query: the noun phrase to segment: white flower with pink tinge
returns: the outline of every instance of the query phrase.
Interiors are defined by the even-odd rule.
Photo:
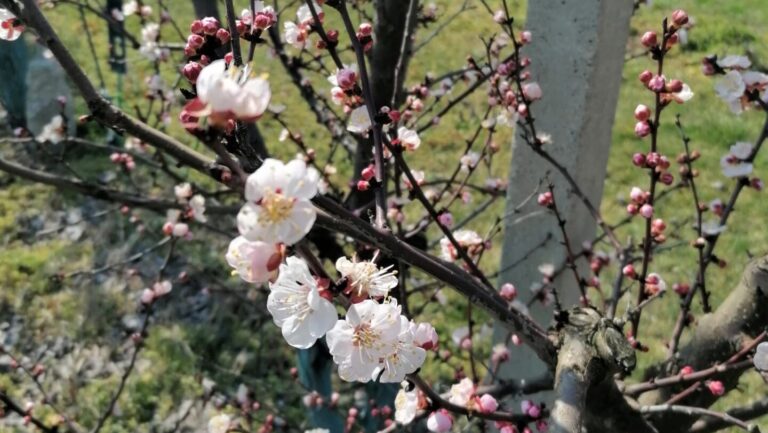
[[[293,160],[286,164],[278,160],[269,158],[263,162],[262,166],[249,176],[246,182],[245,195],[247,202],[241,209],[237,217],[238,228],[241,235],[252,241],[260,240],[269,243],[284,243],[290,246],[303,238],[311,229],[316,218],[316,211],[310,201],[317,193],[319,174],[314,168],[306,166],[305,161]]]
[[[462,248],[466,248],[471,255],[484,244],[482,237],[475,232],[470,230],[459,230],[453,233],[454,238]],[[441,259],[448,261],[453,261],[457,259],[459,255],[454,246],[448,238],[445,237],[440,240],[441,252]]]
[[[326,340],[331,354],[334,360],[339,366],[338,370],[340,378],[346,381],[368,382],[380,363],[381,359],[390,355],[396,351],[401,330],[400,308],[395,302],[380,304],[371,300],[365,300],[351,306],[347,312],[345,320],[339,320],[333,328],[326,335]]]
[[[307,30],[305,26],[297,25],[296,23],[289,21],[285,21],[283,27],[284,25],[284,35],[286,42],[293,46],[294,48],[299,49],[304,49],[308,44],[309,39]]]
[[[334,305],[321,294],[317,282],[302,259],[295,257],[288,257],[285,264],[280,265],[279,275],[276,281],[270,284],[270,293],[267,300],[267,308],[273,318],[274,323],[281,328],[283,336],[290,345],[297,348],[308,348],[314,345],[316,341],[333,328],[337,321],[337,314]]]
[[[375,258],[371,261],[357,261],[357,259],[350,260],[345,257],[340,257],[335,264],[336,268],[347,281],[347,286],[350,291],[358,296],[368,296],[373,298],[386,297],[390,290],[398,285],[397,271],[390,272],[393,265],[380,269],[375,263]]]
[[[426,357],[426,351],[416,344],[412,330],[411,323],[406,317],[401,315],[400,318],[400,331],[394,352],[384,357],[382,363],[371,373],[371,380],[377,380],[382,383],[395,383],[403,381],[406,375],[414,372],[420,368],[424,362]]]
[[[261,283],[266,282],[275,277],[282,258],[279,248],[274,244],[270,244],[259,241],[250,241],[240,235],[231,241],[226,255],[226,259],[229,266],[233,268],[233,273],[238,275],[243,280],[250,283]]]
[[[417,131],[409,129],[405,127],[399,127],[397,133],[397,138],[402,146],[406,149],[412,151],[417,150],[421,143],[421,140],[417,132]]]
[[[0,40],[14,41],[20,37],[24,29],[24,27],[10,11],[4,8],[0,8]]]
[[[220,59],[211,63],[201,71],[196,81],[197,96],[207,107],[207,112],[199,113],[199,115],[211,114],[232,115],[241,120],[256,120],[265,112],[269,105],[271,94],[269,83],[264,77],[250,78],[247,68],[238,68],[232,65],[228,68],[224,59]]]
[[[476,389],[474,384],[470,378],[464,378],[457,384],[451,385],[449,400],[450,402],[459,406],[466,407],[474,395]]]

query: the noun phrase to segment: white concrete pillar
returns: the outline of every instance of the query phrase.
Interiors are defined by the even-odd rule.
[[[611,139],[611,131],[618,97],[626,43],[629,35],[629,22],[633,7],[633,0],[530,0],[526,28],[532,32],[533,40],[523,51],[531,58],[532,80],[538,81],[543,91],[543,98],[531,106],[538,132],[551,134],[554,143],[545,145],[549,153],[567,168],[593,203],[599,208]],[[529,287],[542,279],[537,266],[543,263],[563,264],[565,256],[555,218],[546,212],[514,225],[508,224],[521,216],[542,210],[533,199],[520,213],[507,219],[502,258],[500,283],[511,282],[517,287],[521,302],[526,303],[532,297]],[[515,140],[509,178],[508,207],[510,211],[530,194],[548,170],[555,184],[558,206],[565,215],[572,246],[579,252],[583,241],[592,239],[596,232],[596,224],[581,201],[569,192],[570,188],[551,165],[533,152],[518,135]],[[502,370],[502,377],[511,378],[537,377],[545,369],[530,349],[513,348],[511,359]],[[579,292],[573,276],[569,271],[556,282],[564,309],[578,301]],[[532,317],[544,326],[549,326],[553,311],[537,303],[531,310]],[[544,242],[551,233],[551,238],[546,244],[525,258],[534,247]],[[500,326],[496,331],[496,338],[501,339],[506,332]]]

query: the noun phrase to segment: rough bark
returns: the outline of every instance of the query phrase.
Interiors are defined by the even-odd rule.
[[[751,262],[745,270],[740,282],[726,299],[713,313],[703,316],[699,321],[690,340],[680,351],[678,358],[648,370],[648,378],[676,371],[680,366],[689,365],[698,370],[726,360],[752,339],[764,330],[768,322],[768,255]],[[661,433],[686,431],[698,418],[671,413],[653,414],[650,419]],[[644,405],[662,404],[685,387],[669,387],[646,392],[639,397],[639,402]],[[687,406],[708,407],[718,399],[704,387],[676,403]],[[725,373],[717,378],[723,382],[728,391],[735,388],[743,371],[733,370]]]

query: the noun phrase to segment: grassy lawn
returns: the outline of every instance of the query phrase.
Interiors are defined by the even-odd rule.
[[[665,67],[667,77],[682,79],[697,95],[688,103],[665,110],[659,147],[673,159],[683,148],[673,121],[678,112],[695,149],[700,150],[698,185],[704,202],[719,198],[725,201],[734,182],[720,174],[719,159],[735,141],[755,141],[762,123],[762,115],[751,111],[736,117],[714,93],[714,81],[700,73],[700,59],[707,54],[753,54],[768,65],[768,4],[763,0],[655,0],[652,7],[642,7],[633,18],[628,55],[643,51],[637,39],[646,29],[658,30],[663,16],[677,8],[684,8],[696,21],[686,46],[674,49]],[[46,328],[83,321],[84,308],[75,301],[74,289],[53,293],[46,292],[46,278],[56,269],[83,269],[99,239],[93,239],[73,247],[57,241],[38,242],[31,246],[17,239],[13,222],[30,209],[52,202],[64,206],[49,189],[16,184],[0,193],[0,234],[4,235],[0,261],[0,274],[4,274],[2,300]],[[185,393],[198,392],[196,385],[180,378],[152,382],[152,375],[195,373],[198,360],[191,358],[181,345],[196,348],[227,344],[221,353],[209,354],[222,365],[234,363],[239,350],[254,352],[273,348],[275,359],[289,359],[290,353],[269,322],[264,340],[256,342],[249,330],[228,319],[220,318],[221,335],[210,335],[203,326],[166,324],[150,340],[146,356],[152,363],[128,390],[140,396],[122,412],[148,422],[152,407],[168,414]],[[629,168],[632,153],[646,150],[649,143],[634,137],[633,108],[639,103],[652,104],[652,94],[642,88],[636,77],[640,71],[652,67],[649,59],[638,57],[626,62],[614,129],[602,210],[609,222],[624,217],[624,200],[633,186],[647,187],[647,177],[643,171]],[[715,253],[729,262],[727,268],[710,267],[708,284],[713,294],[713,305],[717,305],[730,291],[750,257],[768,253],[768,235],[763,218],[768,209],[764,194],[747,188]],[[429,73],[439,74],[462,67],[467,55],[483,55],[478,37],[490,37],[495,31],[486,10],[477,1],[473,8],[458,17],[410,63],[409,84]],[[485,98],[480,92],[441,120],[441,125],[422,136],[422,146],[411,159],[414,168],[426,171],[428,177],[441,177],[455,166],[466,139],[474,132]],[[695,251],[686,245],[696,234],[691,228],[695,210],[688,190],[673,192],[657,210],[670,226],[682,224],[677,233],[670,233],[669,244],[683,243],[656,257],[651,271],[660,273],[669,283],[690,281],[695,269]],[[285,120],[302,133],[305,141],[324,161],[330,139],[326,131],[316,123],[280,65],[265,49],[258,49],[253,70],[270,74],[274,102],[287,105]],[[106,25],[99,19],[88,14],[87,25],[92,33],[99,59],[94,60],[82,32],[69,30],[82,27],[77,9],[64,4],[47,15],[90,77],[96,77],[96,61],[105,76],[105,91],[115,96],[118,82],[106,64]],[[639,357],[641,367],[665,357],[665,343],[680,306],[673,292],[644,312],[645,327],[640,338],[652,349]],[[142,97],[144,73],[152,67],[139,53],[130,49],[123,90],[126,108],[148,105]],[[219,239],[212,245],[192,244],[189,255],[191,265],[204,269],[217,268],[227,241]],[[747,374],[741,387],[717,405],[720,409],[764,396],[764,385],[757,375]],[[451,330],[464,320],[463,306],[444,309],[438,306],[425,310],[440,325],[441,339],[447,343]],[[277,142],[282,127],[266,118],[259,124],[271,151],[285,159],[297,151],[286,143]],[[480,182],[487,176],[506,178],[510,133],[503,133],[494,138],[502,145],[492,168],[475,179]],[[265,366],[248,364],[254,385],[285,392],[284,374],[266,375]],[[106,398],[104,385],[113,378],[94,383],[82,391],[86,402],[102,407]],[[191,2],[168,1],[180,27],[185,30],[192,14]],[[500,201],[470,227],[483,234],[504,209]],[[639,220],[621,230],[619,238],[641,240],[644,225]],[[167,131],[197,149],[202,146],[180,129],[175,119]],[[485,260],[486,269],[494,271],[500,259],[500,238]],[[444,0],[437,2],[446,17],[458,8],[460,2]],[[351,172],[349,165],[339,162],[336,180],[340,182]],[[756,175],[763,175],[768,156],[763,152],[756,162]],[[139,36],[140,25],[135,17],[128,21],[128,30]],[[163,39],[177,41],[174,29],[164,25]],[[458,221],[473,209],[469,206],[454,213]],[[449,377],[451,369],[443,366],[435,376]],[[175,73],[169,67],[162,74],[171,83]],[[524,5],[515,4],[516,15],[524,18]],[[331,89],[319,76],[319,92]],[[220,381],[237,383],[220,372]],[[339,27],[329,12],[329,27]],[[85,423],[98,414],[83,413]],[[78,114],[85,110],[81,101],[76,101]],[[420,30],[417,40],[432,31]],[[19,272],[21,263],[32,271]],[[117,305],[126,295],[111,300]],[[122,425],[126,432],[137,426]],[[61,328],[73,336],[73,329]],[[697,299],[694,311],[701,310]],[[451,294],[450,301],[460,300]]]

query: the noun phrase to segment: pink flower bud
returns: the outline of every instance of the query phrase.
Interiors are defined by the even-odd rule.
[[[632,158],[632,161],[635,166],[640,167],[644,167],[646,163],[646,159],[644,154],[640,153],[635,153]]]
[[[680,374],[684,376],[687,375],[693,374],[695,371],[690,365],[687,365],[680,369]]]
[[[642,35],[641,40],[642,45],[648,48],[650,48],[658,44],[657,38],[657,34],[655,32],[651,31],[647,31]]]
[[[196,80],[203,68],[201,64],[193,61],[189,61],[182,69],[182,73],[187,80],[194,84]]]
[[[642,83],[646,84],[651,80],[653,76],[652,72],[648,70],[644,70],[644,71],[640,73],[638,78]]]
[[[173,231],[174,224],[171,222],[165,222],[162,228],[163,233],[167,236],[168,236],[172,235]]]
[[[517,291],[515,286],[510,283],[504,283],[501,287],[499,293],[502,298],[509,302],[514,301],[517,295]]]
[[[651,111],[646,105],[640,104],[635,108],[634,115],[637,121],[644,121],[648,120],[651,114]]]
[[[444,226],[449,228],[452,227],[452,226],[454,222],[452,214],[449,212],[444,212],[438,215],[438,221]]]
[[[636,278],[636,272],[633,265],[632,264],[628,264],[623,267],[622,270],[623,275],[628,278]]]
[[[186,236],[189,232],[189,226],[185,223],[178,223],[174,224],[172,229],[172,233],[174,237],[182,237]]]
[[[681,296],[685,296],[689,293],[690,289],[689,285],[685,283],[677,283],[673,284],[673,289],[677,294]],[[681,372],[682,374],[682,369]]]
[[[371,164],[364,168],[361,172],[361,176],[363,180],[368,181],[374,177],[375,173],[375,168],[373,164]]]
[[[190,36],[189,34],[187,41],[187,45],[191,47],[196,49],[200,47],[204,44],[205,40],[203,36],[196,34],[191,34]]]
[[[140,299],[141,303],[147,305],[151,304],[154,301],[155,295],[154,291],[148,288],[145,288],[142,292]]]
[[[756,190],[758,191],[762,191],[764,187],[764,184],[762,180],[758,178],[752,178],[750,181],[750,186]]]
[[[640,204],[644,202],[646,199],[646,193],[640,188],[635,186],[631,188],[630,194],[630,198],[632,202]]]
[[[242,35],[246,34],[248,31],[248,24],[239,19],[235,21],[235,27],[236,31],[239,36]]]
[[[677,93],[683,90],[683,83],[681,80],[677,79],[673,79],[667,84],[666,89],[668,92],[673,93]]]
[[[554,201],[553,194],[549,191],[542,193],[538,196],[537,200],[538,204],[542,206],[549,207],[553,205]]]
[[[661,159],[661,155],[655,152],[650,152],[647,156],[646,158],[646,162],[647,166],[653,168],[660,164]]]
[[[522,341],[518,335],[517,334],[513,334],[510,340],[513,345],[518,346],[522,345]]]
[[[686,12],[682,9],[678,9],[673,12],[671,17],[672,21],[675,26],[679,27],[683,26],[689,22],[689,18]]]
[[[722,382],[720,381],[710,381],[706,383],[709,390],[713,395],[718,396],[722,396],[725,392],[725,388]]]
[[[480,413],[492,413],[496,411],[498,407],[498,403],[496,399],[492,395],[488,394],[483,394],[478,400],[478,405]]]
[[[636,215],[638,212],[638,208],[636,204],[632,203],[631,203],[627,205],[626,209],[628,214],[632,215]]]
[[[532,35],[530,31],[525,30],[521,32],[520,40],[522,44],[526,44],[530,43],[532,39]]]
[[[201,20],[203,27],[203,32],[208,35],[215,35],[220,26],[219,22],[216,18],[210,17],[206,17]]]
[[[203,32],[203,24],[201,20],[193,20],[190,26],[190,31],[191,33],[200,34]]]
[[[233,59],[234,59],[233,54],[231,51],[229,52],[227,52],[224,56],[225,63],[229,64],[232,63]]]
[[[522,90],[525,97],[528,101],[534,101],[540,99],[542,96],[542,91],[538,83],[527,83],[523,86]]]
[[[429,415],[427,422],[427,428],[431,431],[437,433],[446,433],[451,430],[453,423],[452,417],[448,411],[444,409],[440,409]]]
[[[506,15],[504,11],[502,10],[497,10],[494,14],[493,16],[493,20],[497,23],[501,24],[505,22],[506,20]]]
[[[646,137],[650,134],[651,130],[649,123],[646,121],[641,121],[636,123],[634,130],[636,136],[642,138]]]
[[[674,181],[674,177],[673,173],[665,172],[661,174],[660,179],[661,182],[666,185],[671,185]]]
[[[660,75],[655,75],[648,81],[647,85],[649,89],[655,92],[660,92],[664,90],[666,86],[666,81],[664,76]]]
[[[369,182],[364,180],[361,180],[357,182],[356,186],[359,191],[367,191],[369,188],[370,190],[370,184]]]
[[[366,37],[371,36],[372,32],[372,26],[370,23],[364,22],[359,25],[358,32],[364,37]]]
[[[654,207],[649,204],[644,204],[639,210],[639,214],[643,217],[647,219],[650,219],[653,215],[653,208]]]
[[[357,73],[353,70],[349,68],[343,68],[338,71],[336,75],[337,82],[340,87],[345,90],[349,90],[355,87],[357,79]]]
[[[223,28],[219,28],[216,32],[216,36],[222,44],[227,44],[230,40],[231,36],[229,31],[228,30]]]

